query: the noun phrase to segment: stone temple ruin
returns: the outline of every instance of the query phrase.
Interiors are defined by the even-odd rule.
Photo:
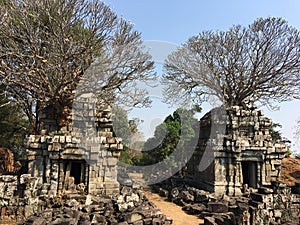
[[[51,132],[43,131],[41,135],[30,135],[28,142],[28,174],[0,175],[0,216],[24,220],[26,224],[122,224],[126,225],[145,224],[171,224],[172,220],[163,215],[145,198],[139,186],[134,190],[133,186],[122,186],[118,183],[117,162],[123,147],[120,138],[116,137],[113,131],[110,106],[106,104],[91,104],[91,96],[87,95],[82,97],[75,106],[76,110],[72,111],[72,124],[68,124],[59,130],[53,125],[56,119],[46,114],[43,119],[43,127]],[[274,143],[269,131],[273,121],[264,116],[262,111],[235,106],[226,109],[223,120],[218,117],[215,109],[205,115],[200,121],[200,134],[197,147],[187,166],[188,174],[181,179],[176,187],[176,177],[172,177],[164,182],[160,183],[160,192],[187,211],[203,218],[206,225],[233,224],[249,225],[254,224],[281,224],[280,221],[292,221],[298,223],[300,210],[300,184],[295,185],[294,189],[285,185],[280,185],[276,182],[280,174],[281,160],[285,155],[287,148],[284,143],[278,142]],[[216,122],[216,132],[212,132],[213,125],[212,121]],[[221,131],[220,127],[225,127],[225,138]]]
[[[242,194],[243,190],[248,187],[257,188],[266,185],[271,185],[272,181],[276,181],[280,174],[281,162],[285,155],[287,148],[285,144],[281,142],[274,143],[269,131],[272,124],[272,120],[264,116],[263,111],[255,109],[245,109],[242,107],[234,106],[226,109],[226,120],[221,120],[217,116],[216,109],[209,112],[200,120],[200,134],[198,146],[188,165],[188,169],[189,175],[193,182],[195,184],[201,188],[221,195],[224,194],[237,196]],[[211,135],[212,125],[212,121],[218,126],[224,126],[225,132],[225,137],[221,134],[215,133]],[[201,165],[209,162],[209,164],[201,172]],[[227,121],[225,125],[220,123],[223,123]]]
[[[247,109],[237,106],[226,109],[223,120],[218,117],[217,109],[210,111],[200,121],[200,132],[198,144],[194,154],[188,164],[188,174],[195,185],[203,189],[221,195],[225,193],[231,196],[241,196],[245,188],[256,188],[267,185],[271,185],[272,181],[277,181],[280,174],[281,161],[287,150],[286,144],[280,142],[274,143],[269,131],[272,124],[272,120],[264,116],[262,110],[252,109]],[[34,177],[40,177],[46,190],[55,195],[73,189],[79,185],[91,194],[112,194],[118,192],[119,185],[117,181],[117,160],[123,147],[120,138],[114,137],[112,126],[110,106],[99,103],[96,111],[90,103],[90,95],[85,98],[83,96],[77,106],[76,114],[72,115],[72,126],[64,127],[61,135],[33,135],[29,137],[28,147],[29,173]],[[44,120],[44,127],[51,129],[53,123],[48,115]],[[216,134],[212,128],[212,120],[216,125]],[[224,127],[225,135],[220,131],[219,127]],[[201,170],[201,166],[208,163],[205,167]],[[93,133],[95,129],[97,134]]]
[[[29,174],[33,177],[40,177],[44,187],[45,192],[49,191],[49,195],[57,195],[69,190],[71,191],[76,188],[80,188],[88,193],[96,195],[103,194],[107,195],[119,192],[119,185],[117,181],[117,160],[123,147],[121,143],[121,139],[114,136],[112,128],[111,111],[110,106],[102,103],[97,105],[91,104],[91,96],[87,95],[80,98],[80,102],[76,103],[76,109],[72,116],[72,124],[62,128],[60,134],[47,135],[46,133],[39,135],[31,135],[29,138],[27,151],[28,155]],[[44,128],[53,129],[53,121],[49,115],[44,118]]]
[[[263,115],[263,111],[254,108],[248,109],[238,106],[233,106],[220,113],[220,108],[213,109],[200,120],[200,132],[198,144],[194,154],[188,164],[188,176],[196,186],[217,194],[226,194],[232,196],[239,196],[248,188],[256,188],[267,185],[278,180],[280,174],[281,162],[287,151],[286,145],[281,142],[274,143],[270,134],[271,120]],[[112,128],[111,113],[110,106],[106,104],[97,104],[96,110],[92,103],[91,96],[87,95],[80,98],[76,105],[77,109],[72,115],[72,124],[62,128],[60,134],[49,135],[45,134],[39,135],[33,135],[29,137],[28,147],[29,173],[34,177],[40,177],[46,190],[55,195],[73,189],[80,184],[90,194],[110,194],[118,192],[119,185],[117,181],[117,160],[123,147],[120,138],[115,137]],[[43,119],[44,127],[48,130],[53,130],[53,120],[50,115],[45,115]]]

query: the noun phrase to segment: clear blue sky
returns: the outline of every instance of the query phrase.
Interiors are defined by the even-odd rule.
[[[281,17],[287,20],[291,26],[293,26],[300,30],[300,0],[254,0],[250,1],[232,0],[223,1],[212,0],[208,1],[194,0],[126,0],[107,0],[103,1],[113,9],[116,13],[135,24],[135,29],[141,32],[144,41],[153,40],[174,43],[174,45],[180,45],[190,37],[206,30],[226,30],[234,24],[240,24],[246,26],[254,21],[257,17],[269,17],[267,16]],[[295,127],[295,122],[300,116],[300,101],[294,101],[294,102],[282,104],[280,111],[274,112],[270,112],[265,109],[267,116],[271,117],[273,121],[281,123],[283,127],[281,130],[284,135],[295,143],[294,135]],[[158,122],[159,112],[154,116],[152,111],[152,124]],[[300,152],[299,146],[293,148],[299,152]],[[165,117],[161,115],[161,120]]]
[[[138,31],[142,32],[142,35],[145,40],[160,40],[172,42],[179,44],[187,40],[187,38],[204,30],[225,30],[233,24],[240,24],[245,25],[249,24],[259,17],[273,16],[282,17],[288,20],[291,25],[300,28],[300,2],[296,0],[259,0],[246,1],[236,0],[219,1],[213,0],[208,1],[194,0],[106,0],[105,3],[109,5],[118,15],[132,21]]]

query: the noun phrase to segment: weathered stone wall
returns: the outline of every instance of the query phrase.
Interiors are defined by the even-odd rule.
[[[200,135],[198,147],[188,165],[188,169],[193,181],[199,186],[204,189],[221,194],[236,195],[241,195],[243,188],[247,186],[255,188],[265,185],[270,185],[272,181],[276,181],[280,173],[281,160],[285,155],[287,148],[284,143],[274,143],[269,132],[272,123],[271,119],[264,116],[263,111],[255,109],[245,109],[239,106],[235,106],[226,109],[226,120],[221,119],[210,112],[203,117],[200,121]],[[211,133],[212,121],[217,126],[221,126],[226,121],[226,128],[225,136],[220,133]],[[211,164],[203,171],[198,171],[201,167],[201,163],[207,163]],[[220,129],[212,129],[218,132]]]
[[[112,125],[110,106],[102,103],[99,106],[91,104],[89,96],[86,98],[81,98],[79,103],[76,104],[76,109],[72,116],[72,123],[68,127],[64,127],[56,134],[46,134],[46,131],[41,135],[32,135],[29,137],[27,150],[29,163],[29,173],[34,177],[41,177],[48,190],[50,195],[56,195],[69,190],[72,191],[79,184],[84,185],[89,194],[105,194],[109,195],[118,192],[119,185],[117,181],[117,160],[123,147],[120,138],[114,137]]]
[[[300,212],[300,196],[298,191],[297,194],[292,193],[291,188],[284,185],[272,189],[266,188],[259,188],[257,192],[250,193],[249,210],[251,215],[251,219],[250,224],[283,224],[288,222],[292,222],[295,224],[299,224]]]
[[[22,174],[21,176],[13,175],[0,175],[0,200],[1,218],[8,218],[14,220],[21,219],[27,217],[32,214],[40,210],[39,200],[39,196],[43,194],[42,192],[43,186],[41,179],[32,177],[30,174]]]

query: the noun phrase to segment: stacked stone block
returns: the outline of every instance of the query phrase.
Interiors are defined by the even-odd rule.
[[[42,177],[44,183],[48,184],[50,194],[56,195],[74,188],[74,182],[76,179],[71,178],[72,165],[77,164],[77,170],[81,170],[80,175],[76,180],[83,184],[88,192],[95,195],[101,194],[105,194],[109,195],[118,192],[119,185],[117,181],[117,162],[120,155],[120,151],[123,149],[122,140],[114,136],[111,117],[111,110],[109,105],[102,103],[93,103],[90,95],[80,98],[77,102],[71,116],[72,122],[68,126],[61,128],[59,132],[48,134],[44,131],[42,135],[30,135],[27,149],[29,164],[29,171],[33,177]]]
[[[198,146],[188,166],[189,173],[193,181],[202,188],[220,194],[237,195],[241,195],[244,188],[245,184],[254,188],[265,185],[270,185],[272,181],[276,181],[280,174],[281,160],[285,155],[287,148],[285,144],[281,142],[274,142],[269,132],[272,124],[272,120],[264,116],[263,111],[254,108],[248,109],[238,106],[227,107],[223,114],[214,112],[219,109],[215,109],[204,116],[200,121],[200,134]],[[209,163],[203,171],[199,170],[203,163]],[[222,133],[222,126],[225,128]]]
[[[13,220],[17,219],[21,219],[30,215],[38,211],[39,209],[39,197],[42,193],[42,183],[40,179],[32,177],[30,174],[23,174],[19,177],[16,175],[0,175],[0,200],[1,218],[8,218]]]
[[[9,205],[13,205],[13,196],[15,195],[15,191],[17,191],[18,182],[17,177],[18,176],[6,175],[1,175],[0,178],[0,200],[1,198],[0,203],[1,207],[4,207]]]
[[[259,188],[257,192],[250,193],[249,210],[251,216],[252,214],[250,224],[283,224],[289,222],[291,222],[295,224],[299,224],[300,208],[300,194],[293,194],[290,188],[283,185],[279,187],[274,189],[263,188]]]

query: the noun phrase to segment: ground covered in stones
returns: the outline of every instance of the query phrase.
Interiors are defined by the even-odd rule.
[[[52,199],[51,206],[46,208],[42,213],[32,215],[24,221],[20,222],[19,225],[89,225],[97,224],[120,225],[136,225],[151,224],[156,225],[163,224],[167,225],[172,223],[172,220],[161,213],[159,209],[145,197],[143,192],[139,189],[135,189],[125,186],[120,189],[120,195],[115,197],[110,198],[105,196],[99,197],[88,195],[87,196],[81,195],[71,195],[60,198]]]

